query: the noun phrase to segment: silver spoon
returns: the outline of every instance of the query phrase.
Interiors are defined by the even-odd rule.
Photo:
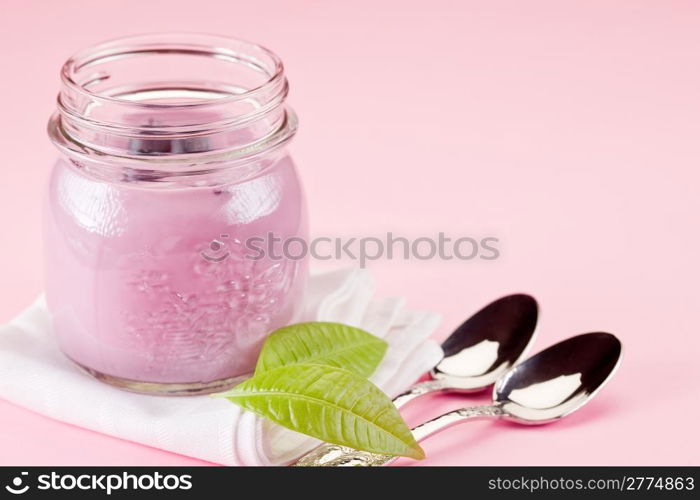
[[[473,392],[485,389],[494,383],[499,377],[521,359],[534,338],[539,312],[537,301],[532,296],[524,294],[512,294],[498,299],[488,304],[461,324],[442,344],[443,357],[430,373],[432,379],[416,384],[393,400],[394,405],[399,409],[422,395],[439,392]],[[331,456],[339,449],[337,445],[329,444],[322,444],[299,460],[303,460],[309,456]]]
[[[533,339],[538,318],[538,304],[533,297],[523,294],[515,294],[503,297],[487,305],[464,322],[442,343],[444,357],[431,372],[431,380],[416,384],[393,400],[396,407],[400,408],[416,398],[428,393],[449,391],[460,392],[472,392],[482,390],[493,384],[500,376],[522,358]]]
[[[544,424],[566,416],[584,405],[604,386],[619,365],[622,353],[622,344],[613,334],[597,332],[579,335],[555,344],[517,365],[499,378],[494,388],[493,404],[459,409],[442,415],[414,428],[412,432],[416,440],[420,441],[445,429],[471,419],[488,417],[503,418],[525,424]],[[359,451],[343,446],[327,445],[303,457],[294,465],[301,466],[371,466],[386,465],[398,457]]]

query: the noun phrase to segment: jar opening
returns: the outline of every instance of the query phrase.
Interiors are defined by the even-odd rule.
[[[282,62],[275,54],[259,45],[225,37],[196,34],[157,34],[124,38],[104,43],[77,53],[66,62],[61,71],[62,86],[58,99],[58,114],[53,121],[59,130],[50,131],[54,142],[61,143],[61,136],[68,142],[109,155],[131,157],[230,152],[245,149],[250,152],[252,146],[280,134],[289,136],[293,134],[284,105],[288,90]]]

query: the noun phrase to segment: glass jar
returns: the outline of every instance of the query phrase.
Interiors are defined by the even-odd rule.
[[[177,395],[211,392],[228,387],[253,369],[264,338],[270,331],[298,319],[306,282],[307,258],[282,254],[281,242],[307,237],[306,211],[301,185],[286,146],[297,129],[296,117],[285,105],[288,87],[280,58],[261,46],[229,38],[188,34],[164,34],[125,38],[98,45],[74,55],[62,68],[58,109],[49,121],[49,136],[61,153],[51,173],[45,213],[45,238],[47,262],[47,299],[54,333],[63,352],[80,367],[102,381],[133,391]]]

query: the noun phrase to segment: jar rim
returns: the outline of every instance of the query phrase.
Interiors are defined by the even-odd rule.
[[[279,84],[285,78],[283,61],[272,51],[262,45],[237,38],[196,32],[166,32],[164,33],[149,33],[115,38],[90,46],[75,53],[63,64],[60,73],[62,82],[67,88],[92,100],[100,102],[131,106],[135,109],[163,109],[184,108],[189,109],[204,108],[214,105],[220,105],[252,98]],[[267,72],[268,78],[263,83],[251,89],[224,97],[213,98],[178,104],[136,101],[92,91],[76,81],[76,76],[81,69],[104,60],[127,56],[146,51],[162,50],[186,52],[196,51],[202,55],[240,59],[240,54],[236,53],[229,47],[233,44],[248,49],[249,53],[257,52],[269,58],[271,66]],[[264,70],[263,66],[257,66]]]

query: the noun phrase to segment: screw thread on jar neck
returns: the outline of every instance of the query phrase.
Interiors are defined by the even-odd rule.
[[[61,71],[62,84],[58,98],[58,108],[49,124],[49,133],[54,143],[69,155],[131,160],[135,162],[184,163],[193,164],[249,158],[286,143],[296,132],[296,117],[285,107],[288,85],[280,59],[272,52],[256,44],[223,37],[194,34],[158,34],[124,38],[100,44],[77,53],[66,62]]]

